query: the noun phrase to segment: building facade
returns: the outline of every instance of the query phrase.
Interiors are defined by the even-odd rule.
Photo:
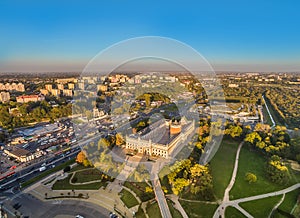
[[[195,129],[195,125],[194,121],[190,121],[185,124],[179,128],[179,124],[167,124],[158,126],[157,128],[148,133],[151,137],[136,136],[139,134],[132,135],[130,136],[126,136],[126,143],[124,147],[127,149],[136,151],[139,153],[148,155],[153,156],[157,156],[165,158],[169,158],[172,152],[177,146],[180,142],[184,141],[187,137],[193,133]],[[154,142],[155,136],[163,131],[167,132],[164,134],[170,137],[166,141],[163,136],[158,142]],[[165,128],[165,130],[162,129]]]
[[[6,103],[4,102],[9,102],[10,98],[10,93],[8,92],[1,92],[0,95],[0,102]]]
[[[24,95],[16,97],[16,101],[19,103],[35,102],[45,100],[45,97],[42,95]]]

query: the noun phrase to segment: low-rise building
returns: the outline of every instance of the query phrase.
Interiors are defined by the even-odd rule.
[[[34,154],[30,152],[27,150],[21,148],[15,147],[16,148],[9,149],[5,149],[4,152],[5,153],[9,156],[14,158],[21,162],[27,162],[34,159]]]
[[[19,103],[35,102],[45,100],[45,97],[42,95],[24,95],[16,97],[16,101]]]

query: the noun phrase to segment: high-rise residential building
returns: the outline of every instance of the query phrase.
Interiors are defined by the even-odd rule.
[[[49,91],[45,89],[40,89],[41,94],[46,95],[50,94],[49,93]]]
[[[5,90],[5,85],[2,83],[0,83],[0,90]]]
[[[3,102],[4,103],[9,101],[10,99],[10,93],[8,92],[1,92],[0,95],[0,102]]]
[[[24,84],[20,83],[19,82],[16,86],[16,91],[23,92],[25,91],[25,87]]]
[[[45,89],[51,92],[52,88],[52,84],[46,84],[45,87]]]
[[[84,82],[78,82],[78,88],[82,90],[84,90]]]
[[[56,89],[53,89],[50,91],[53,96],[59,96],[60,94],[60,90]]]
[[[63,89],[62,92],[63,90],[63,95],[66,96],[73,96],[73,94],[72,90],[68,89]]]
[[[68,83],[68,89],[72,89],[72,91],[75,87],[74,83]]]
[[[57,88],[60,90],[63,90],[64,89],[64,85],[62,84],[57,84]]]
[[[16,84],[17,83],[5,83],[7,84],[0,83],[0,90],[12,91],[16,91],[23,92],[25,91],[25,87],[24,84],[20,83]]]
[[[106,85],[98,84],[97,87],[97,91],[99,91],[99,90],[103,92],[106,92],[108,90],[108,86]]]

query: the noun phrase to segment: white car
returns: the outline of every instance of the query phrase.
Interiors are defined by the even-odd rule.
[[[80,215],[76,215],[76,218],[84,218],[84,217]]]

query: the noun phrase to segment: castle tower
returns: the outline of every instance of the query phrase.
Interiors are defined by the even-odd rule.
[[[170,124],[170,134],[175,135],[175,134],[179,134],[181,131],[181,123],[176,120]]]

